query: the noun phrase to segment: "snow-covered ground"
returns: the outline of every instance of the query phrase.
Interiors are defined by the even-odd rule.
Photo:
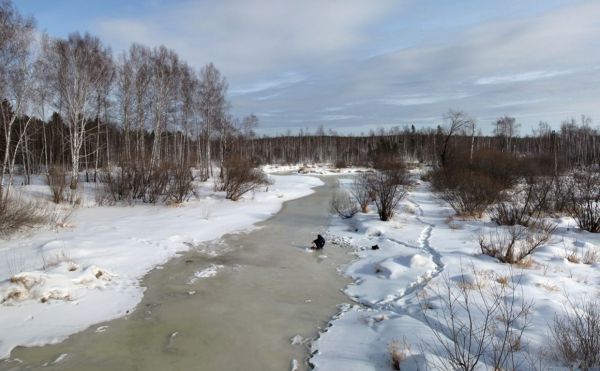
[[[139,285],[142,277],[152,269],[163,264],[179,253],[228,233],[250,229],[255,223],[267,219],[281,208],[283,202],[311,194],[312,188],[323,184],[319,179],[307,176],[273,176],[274,184],[234,202],[224,199],[224,193],[212,193],[212,183],[207,182],[200,187],[197,198],[178,206],[154,206],[139,204],[135,206],[86,207],[94,203],[88,192],[83,195],[83,207],[76,209],[70,218],[68,227],[55,230],[46,229],[32,234],[16,236],[0,243],[0,359],[8,356],[12,348],[18,345],[39,345],[61,341],[71,334],[83,330],[93,324],[126,315],[140,302],[145,289]],[[48,196],[48,188],[39,183],[20,190],[29,195]],[[199,279],[215,272],[198,272]],[[210,252],[216,246],[205,248]]]
[[[296,172],[300,174],[309,175],[350,175],[367,171],[369,171],[369,168],[358,167],[336,168],[334,164],[326,163],[320,163],[316,164],[306,164],[284,165],[263,165],[262,170],[266,173],[272,174],[281,173],[285,173]]]
[[[394,218],[388,222],[380,222],[374,209],[368,214],[359,213],[347,221],[336,217],[328,235],[335,243],[355,249],[358,258],[344,270],[355,282],[344,291],[356,303],[344,308],[312,345],[313,355],[310,360],[317,370],[393,370],[392,353],[397,353],[401,370],[435,369],[441,364],[449,365],[447,359],[440,359],[440,339],[446,341],[450,322],[445,287],[463,288],[470,298],[475,322],[481,320],[481,314],[476,308],[483,306],[483,295],[492,292],[501,293],[504,300],[510,300],[514,286],[515,308],[532,304],[526,315],[528,324],[515,354],[516,369],[544,369],[563,366],[549,356],[549,326],[557,313],[564,313],[567,296],[575,303],[582,299],[597,299],[600,294],[600,264],[572,263],[565,257],[573,251],[581,256],[587,251],[600,250],[600,235],[579,231],[571,218],[555,219],[559,226],[550,242],[540,247],[532,256],[533,260],[525,266],[503,264],[479,251],[478,236],[497,229],[489,220],[461,220],[453,217],[454,211],[431,193],[428,183],[417,181],[415,187],[401,203]],[[488,356],[479,362],[480,369],[489,369]],[[502,325],[499,311],[492,319],[500,330]],[[515,330],[524,324],[524,317],[513,324]],[[342,186],[349,186],[349,181],[341,180]],[[465,315],[464,311],[458,310],[458,317]],[[432,327],[442,331],[435,334]]]

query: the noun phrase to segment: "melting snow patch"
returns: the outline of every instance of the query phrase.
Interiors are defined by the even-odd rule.
[[[203,270],[194,273],[194,277],[189,280],[187,284],[191,284],[195,283],[198,279],[208,278],[213,277],[217,275],[218,271],[224,267],[223,265],[211,264],[211,266]]]
[[[90,266],[82,271],[72,269],[72,265],[68,263],[62,263],[50,270],[44,271],[38,271],[24,272],[14,275],[8,280],[0,284],[0,304],[5,304],[9,305],[28,300],[34,300],[45,303],[51,300],[56,300],[69,301],[74,300],[75,291],[84,288],[102,288],[109,284],[115,276],[113,273],[95,266]]]
[[[290,340],[292,345],[300,345],[304,343],[308,339],[306,339],[299,335],[296,335]]]
[[[57,364],[63,361],[68,355],[68,353],[61,353],[53,362],[53,364]]]

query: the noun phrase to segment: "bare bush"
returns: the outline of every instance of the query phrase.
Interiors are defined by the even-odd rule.
[[[373,192],[370,185],[371,183],[372,173],[362,173],[354,179],[350,192],[352,196],[356,202],[360,207],[361,211],[364,213],[368,212],[368,207],[371,202],[375,199]]]
[[[171,201],[177,203],[181,203],[188,200],[194,192],[193,178],[192,173],[189,167],[184,165],[176,166],[169,178],[165,200]]]
[[[103,191],[111,195],[113,202],[122,201],[131,201],[134,199],[141,199],[144,195],[144,170],[135,166],[129,166],[125,165],[114,171],[105,171],[100,177],[101,182],[105,185]]]
[[[408,181],[407,180],[406,174],[395,170],[389,171],[377,171],[370,179],[369,187],[372,193],[375,197],[375,202],[380,220],[385,221],[390,220],[394,214],[394,210],[402,199],[406,196],[407,190],[405,186]]]
[[[553,341],[553,348],[555,356],[566,366],[576,369],[587,370],[600,368],[600,302],[594,301],[589,301],[576,304],[569,300],[568,306],[565,309],[564,313],[555,317],[550,329]]]
[[[571,215],[576,221],[579,227],[584,230],[595,233],[600,233],[600,172],[591,169],[587,169],[583,171],[577,172],[573,175],[573,189],[569,211]]]
[[[46,182],[50,189],[52,196],[52,201],[57,204],[62,202],[66,200],[68,196],[67,192],[68,186],[65,172],[57,167],[50,168],[46,177]]]
[[[438,194],[440,198],[447,202],[460,216],[480,216],[490,204],[494,203],[500,198],[500,194],[502,187],[497,184],[488,176],[484,174],[471,171],[467,169],[439,169],[432,173],[432,185],[434,189]]]
[[[571,186],[567,180],[567,178],[563,176],[557,176],[553,178],[553,179],[550,197],[549,211],[557,212],[561,213],[564,212],[568,212],[570,203],[572,199],[572,191]]]
[[[492,207],[490,213],[490,219],[499,225],[505,225],[512,226],[517,225],[528,226],[532,218],[528,211],[528,205],[515,198],[508,201],[504,201],[497,204]]]
[[[56,215],[52,209],[48,207],[48,205],[41,201],[28,201],[16,198],[5,198],[0,204],[0,236],[5,237],[23,228],[30,228],[39,225],[49,223],[56,219]]]
[[[519,225],[515,225],[505,228],[498,228],[494,233],[490,233],[488,236],[482,235],[479,238],[480,249],[483,254],[494,257],[503,263],[513,264],[521,262],[525,258],[532,254],[538,248],[550,240],[555,229],[556,225],[544,222],[535,222],[526,227]]]
[[[348,167],[347,162],[343,160],[339,159],[335,162],[334,167],[337,169],[343,169]]]
[[[166,194],[169,183],[171,178],[170,173],[170,166],[167,164],[163,164],[160,166],[158,166],[152,169],[144,180],[145,191],[143,195],[143,201],[150,203],[155,203],[159,201],[161,197]]]
[[[453,281],[445,277],[442,287],[436,293],[440,303],[439,309],[428,309],[425,315],[426,322],[432,330],[436,340],[434,344],[425,345],[431,352],[441,358],[433,365],[435,369],[454,370],[475,370],[481,362],[493,366],[493,369],[518,369],[524,361],[515,355],[522,349],[522,336],[529,323],[528,316],[533,306],[533,302],[527,302],[516,294],[522,286],[519,280],[511,273],[506,284],[488,285],[487,278],[479,276],[474,270],[475,283],[471,281],[461,270],[459,278]]]
[[[549,198],[552,186],[552,180],[542,179],[534,177],[529,177],[525,185],[515,190],[501,202],[491,208],[491,220],[495,222],[499,225],[518,225],[527,226],[534,222],[536,217],[540,216],[543,210],[547,210]]]
[[[332,211],[337,214],[341,217],[345,219],[349,219],[353,217],[359,210],[356,203],[354,201],[345,191],[337,191],[333,194],[330,206]]]
[[[235,201],[239,200],[243,195],[258,188],[258,187],[271,184],[271,183],[266,174],[260,170],[253,168],[248,161],[237,159],[233,159],[224,162],[223,171],[220,188],[226,192],[226,198]]]
[[[166,201],[170,201],[178,203],[185,201],[190,197],[194,190],[193,183],[193,178],[189,166],[182,164],[172,164],[166,163],[153,169],[137,166],[131,166],[125,165],[116,170],[104,172],[100,178],[104,184],[104,188],[100,191],[106,193],[110,196],[112,202],[125,201],[131,202],[132,200],[139,199],[144,202],[153,203],[157,202],[162,198]]]

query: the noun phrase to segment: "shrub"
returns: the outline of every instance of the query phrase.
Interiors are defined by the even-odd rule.
[[[144,180],[143,185],[145,189],[142,199],[145,202],[152,203],[156,203],[161,197],[167,193],[167,191],[171,177],[170,171],[171,169],[169,164],[162,164],[150,170],[146,177],[141,178]]]
[[[360,207],[361,211],[364,213],[368,212],[368,206],[375,198],[370,185],[371,183],[372,174],[368,173],[362,173],[354,179],[350,192],[352,196],[356,202]]]
[[[486,176],[500,188],[505,189],[513,187],[521,176],[525,175],[521,167],[522,160],[512,153],[492,150],[481,150],[474,153],[473,161],[469,164],[463,161],[462,168],[466,167],[475,172]],[[462,164],[456,164],[458,167]]]
[[[6,198],[0,202],[0,236],[7,236],[25,227],[33,227],[37,225],[48,223],[57,218],[54,211],[47,206],[44,202],[38,201],[29,201],[13,198]]]
[[[393,217],[394,211],[398,204],[407,193],[406,186],[407,180],[405,172],[402,174],[400,170],[389,170],[385,171],[378,171],[370,177],[369,186],[371,191],[375,198],[375,202],[380,220],[387,221]]]
[[[543,210],[547,210],[552,186],[552,180],[543,179],[534,177],[529,177],[525,186],[520,189],[515,190],[512,194],[503,201],[493,207],[491,211],[491,220],[495,222],[499,225],[518,225],[527,226],[531,224],[537,216],[538,218]]]
[[[68,196],[67,192],[68,186],[65,172],[57,167],[50,168],[46,177],[46,182],[50,189],[52,196],[52,201],[57,204],[63,202]]]
[[[166,201],[172,201],[178,203],[185,201],[190,197],[194,190],[193,185],[193,178],[189,166],[185,164],[173,164],[165,163],[153,169],[134,165],[124,165],[119,169],[112,171],[105,171],[100,178],[104,184],[104,188],[99,191],[109,194],[113,202],[122,201],[130,201],[137,199],[150,203],[156,203],[162,198]],[[105,200],[104,195],[99,195],[100,199]]]
[[[567,366],[577,369],[586,370],[600,368],[600,302],[590,301],[576,304],[570,301],[564,313],[555,317],[550,330],[552,335],[554,352],[555,356]]]
[[[334,165],[334,166],[336,169],[340,169],[347,168],[348,167],[346,162],[344,161],[346,160],[337,160]]]
[[[496,258],[503,263],[513,264],[521,262],[525,258],[532,254],[538,248],[549,241],[557,226],[549,223],[537,222],[531,224],[527,227],[519,225],[515,225],[502,229],[497,229],[495,233],[490,233],[489,236],[481,235],[479,241],[481,252],[486,255]]]
[[[336,191],[333,195],[330,205],[332,211],[336,213],[341,217],[345,219],[349,219],[353,217],[359,210],[356,203],[354,201],[345,191]]]
[[[514,355],[521,350],[523,333],[529,322],[528,316],[533,306],[533,302],[528,302],[516,296],[522,283],[511,274],[506,280],[506,284],[488,285],[487,277],[483,279],[474,270],[475,283],[461,270],[460,274],[455,281],[445,277],[441,288],[435,292],[440,303],[424,315],[426,324],[431,328],[435,338],[435,342],[424,345],[439,358],[433,366],[433,369],[471,371],[478,368],[480,362],[491,365],[493,370],[510,369],[519,369],[522,362]]]
[[[571,215],[576,221],[579,227],[584,230],[595,233],[600,233],[600,172],[589,169],[583,171],[577,172],[573,175],[573,189],[570,204],[568,208]]]
[[[181,203],[188,200],[194,192],[193,177],[189,166],[181,165],[175,167],[170,175],[165,198],[165,202],[168,200],[177,203]]]
[[[455,169],[443,168],[435,171],[432,175],[432,185],[434,189],[438,193],[439,197],[448,203],[460,216],[480,216],[489,205],[497,201],[503,188],[493,181],[489,176],[466,169]]]
[[[232,159],[224,162],[223,167],[223,172],[221,175],[221,180],[222,184],[218,187],[226,192],[226,198],[235,201],[239,200],[246,193],[254,190],[258,187],[271,184],[266,174],[258,169],[252,168],[249,162],[241,159]]]

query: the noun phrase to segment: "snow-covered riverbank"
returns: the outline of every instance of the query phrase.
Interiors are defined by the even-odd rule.
[[[193,199],[179,207],[153,206],[146,205],[80,208],[70,218],[71,227],[55,231],[45,231],[2,242],[0,249],[0,352],[0,359],[8,356],[11,349],[18,345],[39,345],[56,342],[93,324],[122,316],[133,310],[143,296],[144,289],[139,282],[147,272],[171,259],[176,254],[207,241],[215,240],[225,234],[249,229],[256,223],[268,218],[277,212],[285,201],[312,194],[312,188],[323,184],[318,178],[303,176],[271,176],[276,184],[236,202],[225,200],[223,194],[211,192],[209,182],[201,188],[197,199]]]
[[[587,251],[600,249],[600,236],[579,231],[570,218],[555,219],[559,226],[550,242],[539,248],[526,265],[507,265],[480,253],[478,236],[497,230],[493,223],[479,220],[457,220],[451,208],[432,194],[427,183],[419,181],[399,207],[395,217],[389,222],[380,222],[374,210],[367,214],[360,213],[348,220],[336,219],[329,233],[329,239],[356,250],[357,258],[344,272],[355,280],[344,292],[358,304],[347,307],[330,323],[330,327],[312,345],[313,355],[310,361],[317,370],[393,370],[392,353],[400,360],[402,370],[434,369],[441,364],[449,365],[440,342],[450,334],[449,310],[444,295],[448,286],[463,288],[475,301],[472,308],[473,312],[484,306],[480,293],[505,293],[503,301],[515,294],[514,307],[531,304],[525,316],[512,325],[515,331],[527,321],[519,347],[515,348],[514,361],[520,369],[560,367],[560,363],[550,357],[549,325],[557,314],[564,313],[567,296],[575,303],[584,298],[597,299],[600,293],[600,266],[598,262],[587,264],[570,262],[567,256],[574,251],[581,256]],[[486,370],[490,365],[484,362],[490,358],[482,357],[479,367]]]

